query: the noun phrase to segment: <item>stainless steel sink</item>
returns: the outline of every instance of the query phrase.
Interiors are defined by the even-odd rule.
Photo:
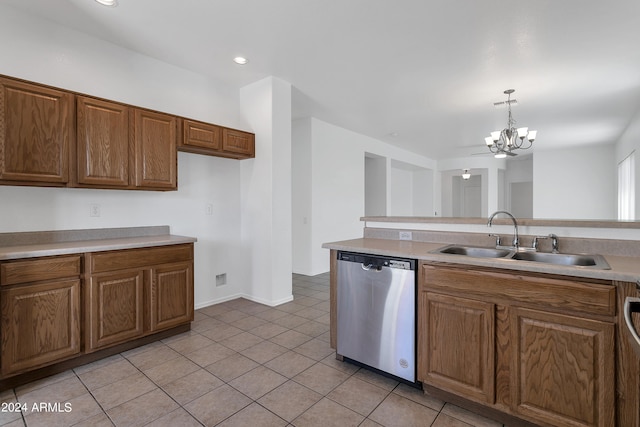
[[[587,267],[597,269],[610,269],[610,267],[603,256],[592,254],[573,254],[553,253],[531,252],[517,252],[512,257],[512,259],[519,260],[569,266]]]
[[[482,247],[476,247],[456,245],[450,245],[437,249],[434,253],[450,254],[481,258],[502,258],[514,253],[507,249],[490,248]]]
[[[504,248],[492,248],[458,245],[452,244],[433,251],[431,253],[458,255],[479,258],[501,258],[522,261],[534,262],[558,265],[571,266],[584,268],[609,270],[610,266],[602,255],[592,254],[574,254],[552,253],[546,253],[530,251],[522,251],[516,252],[512,249]]]

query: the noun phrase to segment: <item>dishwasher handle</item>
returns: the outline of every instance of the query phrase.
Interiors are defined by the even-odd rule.
[[[640,336],[633,323],[632,313],[640,313],[640,298],[627,297],[624,304],[624,314],[625,322],[630,334],[629,338],[631,342],[634,349],[640,358]]]

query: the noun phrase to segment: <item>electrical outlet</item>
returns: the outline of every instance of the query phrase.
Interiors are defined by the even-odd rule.
[[[212,203],[208,203],[205,208],[205,214],[209,216],[213,215],[213,205]]]
[[[90,204],[89,215],[91,217],[100,217],[101,213],[100,205],[98,204]]]
[[[216,275],[216,287],[226,285],[226,273],[224,273]]]
[[[412,232],[408,231],[400,231],[399,234],[399,239],[402,240],[412,240]]]

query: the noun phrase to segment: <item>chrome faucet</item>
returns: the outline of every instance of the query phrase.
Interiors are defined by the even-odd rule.
[[[517,252],[519,245],[519,241],[518,228],[516,219],[510,212],[501,210],[497,211],[490,215],[487,225],[487,226],[491,228],[493,219],[496,215],[501,213],[506,215],[510,217],[513,223],[514,227],[514,235],[512,244],[513,246],[516,250]]]

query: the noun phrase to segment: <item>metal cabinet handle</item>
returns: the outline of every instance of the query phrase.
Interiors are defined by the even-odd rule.
[[[630,339],[632,343],[637,354],[640,356],[640,337],[637,330],[636,330],[632,320],[632,313],[640,313],[640,298],[627,297],[624,304],[624,316],[626,325],[630,333]]]

